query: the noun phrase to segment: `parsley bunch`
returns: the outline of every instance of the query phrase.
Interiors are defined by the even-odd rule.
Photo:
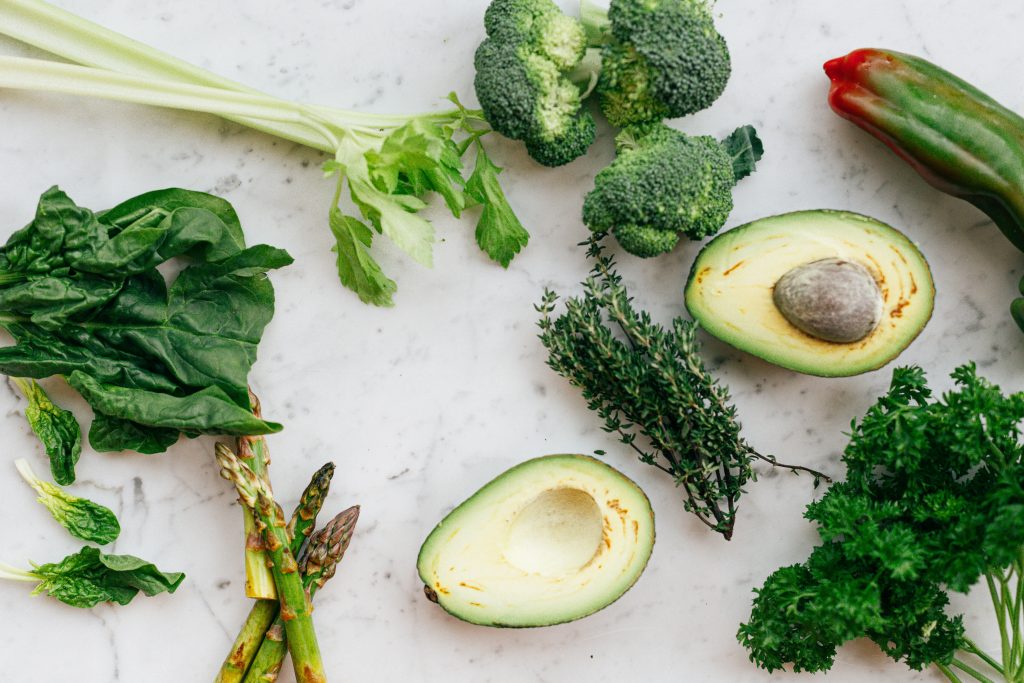
[[[1004,396],[997,387],[977,375],[973,363],[953,372],[957,388],[934,401],[923,372],[915,367],[896,369],[889,391],[856,423],[843,457],[848,477],[807,508],[805,516],[818,524],[822,541],[805,563],[776,570],[757,592],[749,622],[740,626],[738,636],[755,664],[772,672],[791,662],[795,671],[821,671],[831,668],[838,645],[858,637],[869,637],[889,656],[917,670],[934,663],[950,680],[994,680],[984,669],[993,669],[1004,681],[1024,682],[1024,465],[1020,426],[1024,416],[1024,392]],[[983,577],[990,593],[1001,636],[1001,659],[987,655],[966,635],[962,617],[947,615],[948,591],[965,593]]]
[[[697,323],[677,317],[667,329],[653,322],[648,312],[636,310],[611,257],[604,255],[601,241],[606,234],[597,232],[585,243],[594,266],[584,285],[584,297],[566,300],[564,315],[553,317],[559,296],[547,289],[539,306],[541,341],[549,352],[548,365],[580,389],[590,408],[604,420],[604,431],[615,434],[638,454],[640,460],[670,474],[686,495],[685,508],[708,526],[730,540],[734,529],[737,503],[744,485],[755,477],[750,463],[757,458],[788,469],[812,472],[816,482],[825,475],[798,466],[780,465],[773,457],[759,454],[740,436],[740,426],[728,392],[705,368],[696,336]]]

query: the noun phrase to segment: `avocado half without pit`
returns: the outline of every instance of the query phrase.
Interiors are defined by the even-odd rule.
[[[605,463],[583,455],[554,455],[531,459],[501,474],[452,511],[434,529],[421,547],[417,564],[427,597],[458,618],[475,624],[505,627],[536,627],[572,621],[602,609],[623,595],[637,580],[648,563],[655,539],[653,512],[646,496],[635,483]]]
[[[761,219],[718,235],[701,250],[690,273],[685,295],[688,311],[709,333],[744,351],[791,370],[819,376],[849,376],[879,368],[897,356],[922,331],[933,311],[934,287],[929,266],[920,251],[899,231],[874,219],[851,212],[818,210],[797,212]]]

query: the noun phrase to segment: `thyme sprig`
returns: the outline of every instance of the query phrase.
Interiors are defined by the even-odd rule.
[[[604,233],[596,233],[581,244],[594,264],[589,277],[583,282],[584,296],[565,300],[565,313],[555,316],[559,295],[547,288],[537,309],[540,314],[540,339],[549,352],[548,366],[580,388],[589,408],[603,418],[605,430],[636,452],[640,460],[670,474],[685,494],[684,508],[727,540],[732,537],[738,501],[746,483],[757,478],[751,464],[756,458],[795,472],[806,471],[813,475],[815,486],[829,477],[808,468],[779,464],[773,456],[759,454],[740,436],[740,426],[728,390],[709,374],[700,355],[696,322],[677,317],[667,328],[653,322],[649,313],[635,308],[611,257],[605,254],[601,243]]]

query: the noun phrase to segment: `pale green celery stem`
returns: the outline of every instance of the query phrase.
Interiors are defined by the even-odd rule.
[[[209,113],[224,116],[245,116],[268,121],[287,122],[306,127],[320,138],[314,146],[322,151],[333,152],[336,148],[337,136],[316,117],[307,112],[300,106],[260,95],[227,91],[219,89],[170,81],[158,81],[94,68],[35,59],[12,57],[0,57],[0,88],[50,91],[76,95],[97,97],[127,102]]]
[[[35,0],[0,0],[0,32],[21,41],[75,62],[120,71],[127,74],[156,77],[244,92],[244,87],[135,41],[46,3]],[[323,149],[324,142],[319,135],[293,123],[279,121],[276,125],[245,115],[228,114],[228,118],[258,130],[282,137],[316,149]]]
[[[201,68],[40,0],[0,0],[0,33],[71,61],[124,74],[154,78],[242,93],[261,95],[259,91]],[[370,129],[396,128],[415,117],[443,121],[451,120],[459,114],[459,109],[415,115],[390,115],[363,113],[319,105],[305,105],[305,109],[341,127],[364,127]],[[224,117],[255,129],[331,153],[335,149],[325,149],[321,138],[297,123],[288,121],[272,122],[243,113],[225,113]],[[479,112],[467,112],[475,118],[480,118]]]
[[[4,579],[11,580],[29,582],[38,582],[39,578],[30,572],[13,567],[4,563],[0,563],[0,579]]]

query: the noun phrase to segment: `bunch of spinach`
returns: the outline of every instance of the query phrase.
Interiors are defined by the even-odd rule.
[[[980,669],[990,668],[1007,681],[1024,681],[1024,447],[1020,429],[1024,414],[1024,392],[1004,396],[997,387],[977,375],[974,365],[965,365],[952,373],[958,388],[933,401],[923,372],[917,367],[896,369],[890,389],[854,428],[843,458],[848,476],[807,508],[805,516],[817,523],[822,542],[805,563],[779,569],[757,590],[750,621],[740,627],[739,638],[756,664],[771,671],[790,663],[796,671],[821,671],[831,668],[839,645],[857,637],[869,637],[888,655],[916,670],[933,663],[952,681],[964,675],[980,681],[993,680]],[[1001,657],[990,657],[966,635],[962,617],[947,615],[948,591],[966,592],[983,577],[990,592],[1001,638]]]
[[[37,379],[62,374],[96,412],[89,433],[90,444],[98,451],[134,450],[145,453],[162,452],[183,434],[251,435],[278,432],[280,425],[253,416],[246,380],[264,328],[274,313],[274,294],[266,272],[292,262],[286,251],[262,245],[246,248],[237,216],[228,202],[207,194],[178,189],[154,190],[98,214],[78,206],[56,187],[42,194],[34,221],[12,235],[0,252],[0,324],[17,342],[0,350],[0,373]],[[158,267],[179,256],[189,262],[168,285]]]

